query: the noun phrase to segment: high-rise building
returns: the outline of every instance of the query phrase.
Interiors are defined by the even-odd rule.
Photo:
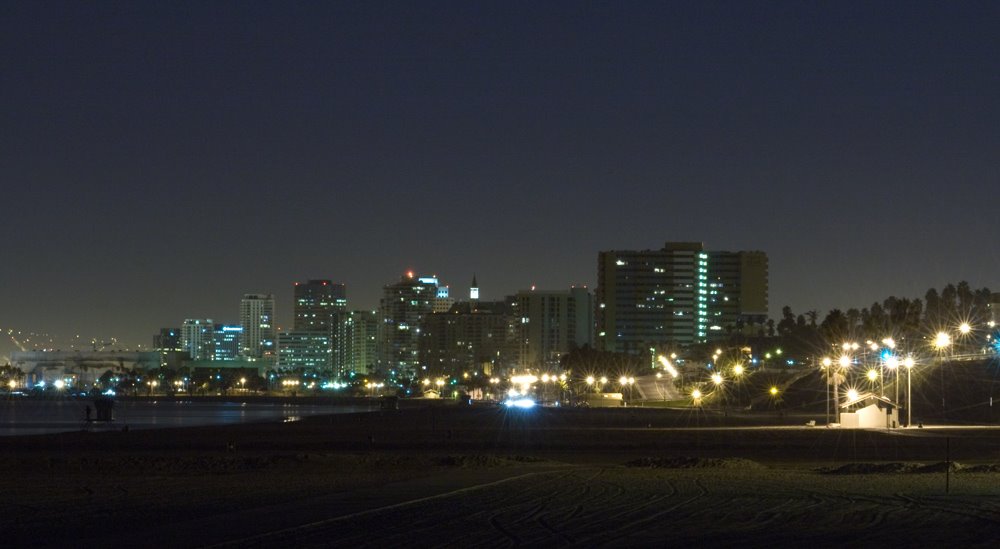
[[[305,282],[296,282],[294,286],[294,323],[293,328],[295,332],[313,331],[325,334],[330,345],[330,364],[326,367],[338,372],[344,369],[340,359],[343,353],[340,349],[342,344],[338,338],[340,322],[347,311],[346,285],[328,280],[309,280]]]
[[[240,359],[240,337],[243,330],[242,326],[238,325],[215,324],[213,328],[213,349],[212,360],[219,361],[234,361]]]
[[[273,294],[245,294],[241,302],[240,313],[240,322],[243,329],[240,340],[241,354],[246,358],[254,360],[274,361],[276,332],[274,324],[274,299]]]
[[[294,316],[293,329],[297,331],[308,330],[334,332],[339,321],[339,315],[347,310],[346,288],[344,284],[331,282],[330,280],[310,280],[306,282],[296,282],[294,286]]]
[[[511,303],[505,302],[482,302],[477,300],[457,303],[447,312],[442,313],[436,312],[425,317],[422,327],[420,342],[420,364],[426,367],[429,375],[461,375],[467,373],[490,376],[501,373],[515,361],[518,341],[510,329],[514,320]]]
[[[766,253],[758,251],[717,252],[709,251],[708,256],[708,276],[707,280],[708,300],[707,341],[723,340],[735,332],[759,332],[767,321],[768,307],[768,259]]]
[[[439,297],[439,285],[436,277],[415,277],[411,271],[403,276],[399,282],[384,286],[379,312],[379,360],[378,369],[382,375],[404,382],[416,380],[422,368],[419,363],[419,344],[420,328],[425,316],[431,314]]]
[[[162,328],[158,334],[154,335],[153,344],[153,349],[162,352],[180,352],[184,350],[182,339],[182,332],[180,328]]]
[[[319,330],[291,331],[279,331],[278,339],[277,367],[283,369],[296,369],[300,368],[313,371],[326,371],[330,369],[332,362],[332,353],[331,338],[328,332]]]
[[[342,377],[348,377],[351,373],[364,375],[374,372],[378,357],[377,353],[378,331],[378,314],[374,311],[353,311],[343,315],[340,325],[340,329],[337,337],[339,358],[336,362],[340,368],[338,375]]]
[[[584,287],[574,287],[567,291],[521,291],[516,296],[516,311],[520,324],[520,366],[526,368],[557,368],[563,355],[585,345],[592,346],[593,340],[593,302],[591,293]]]
[[[660,250],[625,251],[621,250],[603,251],[598,255],[597,322],[597,347],[602,350],[643,355],[662,346],[703,343],[729,333],[743,322],[754,322],[767,313],[767,256],[762,252],[708,252],[700,242],[669,242]]]
[[[214,353],[214,325],[212,319],[185,319],[181,329],[181,347],[189,355],[191,360],[211,360]]]

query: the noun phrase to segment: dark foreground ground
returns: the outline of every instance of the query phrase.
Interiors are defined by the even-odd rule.
[[[0,438],[0,530],[5,546],[265,547],[284,546],[688,546],[693,545],[786,546],[882,543],[892,546],[991,545],[1000,534],[1000,471],[1000,430],[986,427],[915,429],[891,432],[807,428],[796,418],[773,416],[722,417],[702,412],[666,410],[556,410],[508,411],[492,408],[440,408],[314,418],[293,423],[145,431],[67,434]]]

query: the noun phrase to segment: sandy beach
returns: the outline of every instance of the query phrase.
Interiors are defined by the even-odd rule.
[[[420,407],[398,411],[307,418],[299,422],[102,433],[82,433],[0,438],[3,537],[9,546],[342,546],[689,545],[693,543],[738,543],[742,546],[809,543],[827,546],[866,540],[899,545],[990,544],[1000,521],[1000,429],[978,427],[867,431],[807,427],[797,417],[720,415],[703,411],[635,409],[595,410]]]

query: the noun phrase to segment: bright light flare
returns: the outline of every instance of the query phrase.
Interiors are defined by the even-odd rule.
[[[771,386],[769,390],[769,394],[773,397],[778,395],[779,389],[775,386]]]
[[[717,386],[722,384],[723,382],[723,377],[718,373],[713,373],[711,377],[712,382]]]
[[[908,369],[911,369],[915,364],[915,360],[911,357],[906,357],[903,362],[904,366]]]
[[[852,401],[857,399],[859,395],[858,391],[855,389],[849,389],[847,392],[847,397],[849,401]]]
[[[733,371],[734,375],[739,376],[743,374],[745,370],[742,364],[737,364],[733,367]]]
[[[873,369],[871,369],[866,372],[866,377],[867,377],[869,381],[876,381],[878,378],[878,371]]]
[[[691,397],[696,400],[701,399],[703,395],[702,396],[702,392],[698,389],[694,389],[691,393]]]
[[[530,385],[538,381],[538,377],[534,375],[529,374],[514,376],[511,378],[511,382],[517,385],[525,386]]]
[[[895,356],[888,356],[885,362],[887,367],[894,370],[899,367],[899,359]]]
[[[943,349],[951,345],[952,341],[950,335],[944,332],[938,332],[935,337],[934,343],[934,347],[938,349]]]
[[[524,409],[528,409],[532,408],[536,405],[535,401],[529,398],[523,398],[519,399],[511,399],[507,400],[504,404],[509,408],[514,407]]]
[[[959,332],[964,335],[966,335],[970,333],[972,329],[969,323],[965,322],[963,322],[959,327]]]
[[[661,355],[657,359],[664,368],[673,378],[678,378],[679,374],[675,367],[672,364],[665,356]]]
[[[847,355],[842,355],[838,360],[840,367],[845,368],[850,366],[851,364],[851,357]]]

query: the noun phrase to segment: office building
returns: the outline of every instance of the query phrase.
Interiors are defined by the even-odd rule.
[[[260,360],[273,362],[275,358],[275,346],[276,332],[274,324],[274,299],[273,294],[245,294],[241,302],[240,313],[240,323],[243,329],[240,340],[241,354],[246,358],[253,360]]]
[[[189,355],[190,360],[211,360],[214,352],[214,322],[210,319],[185,319],[181,329],[181,349]]]
[[[284,370],[294,370],[301,369],[305,371],[317,373],[330,371],[333,363],[331,337],[327,331],[315,330],[292,330],[278,332],[277,355],[277,368]]]
[[[181,328],[162,328],[158,334],[153,337],[153,349],[162,352],[180,352],[184,350],[182,339],[182,332]]]
[[[241,359],[240,350],[240,337],[243,331],[242,326],[238,325],[215,324],[213,328],[213,351],[212,360],[219,361],[232,361]]]
[[[709,251],[708,256],[708,268],[707,287],[708,295],[707,308],[706,337],[709,342],[724,340],[735,333],[743,333],[747,335],[760,335],[767,321],[769,288],[768,287],[768,259],[766,253],[758,251],[718,252]]]
[[[310,280],[306,282],[295,282],[294,287],[294,316],[293,329],[297,331],[335,331],[341,313],[346,312],[347,308],[346,288],[344,284],[333,282],[329,280]]]
[[[567,291],[547,291],[531,290],[519,292],[516,296],[516,312],[519,322],[519,361],[521,367],[532,369],[547,369],[559,367],[561,357],[575,349],[593,344],[593,297],[586,287],[574,287]]]
[[[477,300],[457,303],[448,312],[440,313],[436,312],[425,317],[421,332],[420,345],[420,364],[426,368],[425,375],[461,376],[465,374],[490,376],[496,375],[512,366],[516,355],[517,343],[516,333],[511,330],[514,321],[513,308],[508,302],[484,302]]]
[[[399,282],[384,286],[379,311],[379,373],[389,378],[405,383],[415,380],[423,369],[419,363],[419,349],[420,327],[425,317],[434,311],[436,300],[447,299],[447,293],[442,294],[439,290],[446,289],[440,286],[436,277],[415,277],[411,271],[401,278]]]
[[[341,344],[338,337],[340,323],[347,311],[346,285],[328,280],[309,280],[305,282],[296,282],[294,286],[293,329],[298,332],[313,331],[327,333],[330,346],[331,363],[328,367],[340,373],[344,368],[339,359],[343,354],[340,348]]]
[[[378,359],[377,351],[378,333],[378,314],[374,311],[353,311],[343,315],[337,337],[339,357],[334,362],[339,367],[338,375],[343,378],[348,378],[351,374],[366,375],[374,372]]]
[[[707,252],[701,242],[669,242],[660,250],[627,251],[623,250],[601,251],[598,256],[597,321],[597,349],[632,354],[647,354],[669,346],[685,346],[720,339],[746,323],[759,321],[767,315],[767,256],[762,252]]]

